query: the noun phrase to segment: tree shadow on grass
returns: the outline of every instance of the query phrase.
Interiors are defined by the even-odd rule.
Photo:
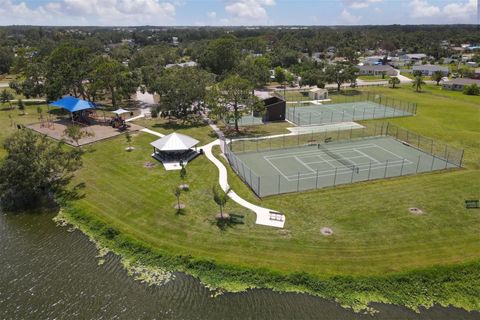
[[[160,128],[166,130],[180,130],[184,129],[201,128],[209,126],[203,123],[187,123],[189,122],[183,123],[179,123],[175,121],[168,121],[170,122],[162,123],[156,123],[151,126],[154,128]]]

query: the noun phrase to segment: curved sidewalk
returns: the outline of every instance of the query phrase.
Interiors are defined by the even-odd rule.
[[[270,209],[261,207],[253,204],[245,200],[238,195],[232,190],[230,190],[227,195],[234,201],[238,204],[256,213],[256,224],[275,227],[280,228],[284,228],[285,219],[284,215],[281,216],[283,217],[282,221],[274,220],[270,219],[272,213],[277,213],[277,211]],[[212,152],[212,148],[216,145],[220,145],[220,141],[218,139],[204,146],[200,147],[204,150],[205,154],[209,160],[215,164],[219,170],[219,183],[222,189],[226,192],[229,188],[228,181],[227,170],[223,163],[214,156]]]

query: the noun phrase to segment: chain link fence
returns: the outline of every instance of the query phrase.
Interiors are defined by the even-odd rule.
[[[231,166],[237,174],[252,190],[259,197],[334,186],[362,181],[394,177],[438,170],[461,167],[462,165],[464,151],[426,137],[417,134],[389,123],[378,123],[361,129],[341,130],[333,132],[312,133],[299,135],[281,135],[270,138],[261,137],[257,138],[228,140],[224,141],[225,149],[225,154]],[[282,174],[274,175],[269,175],[254,171],[246,163],[240,159],[239,155],[276,150],[311,147],[317,149],[319,145],[334,142],[360,141],[364,139],[371,139],[376,137],[390,137],[401,144],[418,150],[414,159],[388,159],[384,162],[372,161],[356,166],[339,165],[327,171],[306,172],[298,172],[290,173],[286,176]]]

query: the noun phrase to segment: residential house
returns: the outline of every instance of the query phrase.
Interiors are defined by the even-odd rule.
[[[399,56],[399,60],[406,63],[414,63],[412,64],[418,63],[424,59],[428,58],[427,57],[427,55],[422,53],[417,53],[415,54],[404,54]]]
[[[193,61],[189,61],[187,62],[172,64],[168,64],[164,67],[166,68],[179,67],[196,67],[198,65],[197,62]]]
[[[413,66],[413,69],[412,67],[413,73],[417,72],[421,72],[424,76],[432,76],[433,73],[437,71],[441,71],[444,76],[448,76],[449,72],[449,68],[447,67],[442,66],[438,65],[433,65],[428,64],[424,65]]]
[[[387,76],[396,76],[398,71],[391,66],[389,65],[363,65],[365,66],[360,66],[358,67],[359,71],[359,75],[381,76],[384,74]]]
[[[480,80],[476,79],[460,78],[456,79],[454,79],[450,81],[447,81],[443,82],[442,87],[447,90],[462,91],[464,90],[465,86],[475,84],[479,86],[480,88]]]

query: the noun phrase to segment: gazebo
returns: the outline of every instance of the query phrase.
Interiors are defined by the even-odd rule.
[[[84,112],[87,110],[95,109],[96,106],[95,103],[77,98],[71,96],[67,96],[50,104],[49,105],[59,107],[66,110],[70,112],[71,116],[72,122],[83,122],[81,123],[89,122]]]
[[[152,157],[162,162],[164,166],[167,170],[177,170],[181,169],[182,165],[186,165],[190,161],[194,159],[199,153],[196,149],[196,145],[200,142],[199,141],[186,135],[176,133],[172,133],[157,140],[151,143],[153,147],[153,152]]]

